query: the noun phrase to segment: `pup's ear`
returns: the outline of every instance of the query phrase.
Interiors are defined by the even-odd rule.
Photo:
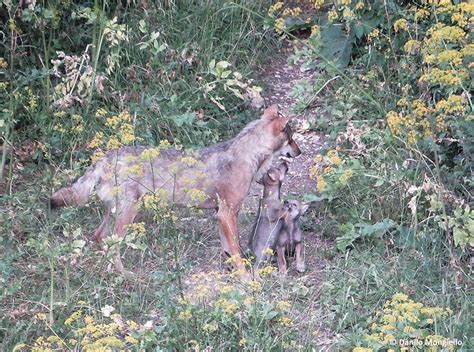
[[[264,111],[261,118],[264,119],[268,120],[272,120],[278,117],[278,106],[277,104],[273,104],[264,110]]]
[[[302,215],[308,210],[309,206],[309,204],[307,203],[301,203],[301,211],[300,215]]]
[[[288,208],[284,205],[280,208],[279,213],[279,217],[283,219],[285,221],[287,221],[290,214],[289,213]]]

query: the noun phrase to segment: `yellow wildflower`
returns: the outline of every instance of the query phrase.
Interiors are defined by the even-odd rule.
[[[326,156],[327,156],[329,160],[332,165],[336,165],[337,166],[341,164],[341,160],[339,156],[338,155],[336,150],[331,150],[329,151],[328,151]]]
[[[273,255],[274,253],[273,249],[269,247],[265,248],[262,252],[263,254],[268,255]]]
[[[405,294],[401,293],[397,293],[392,296],[392,301],[395,302],[401,302],[406,301],[408,300],[408,296]]]
[[[461,114],[465,112],[466,108],[463,104],[463,97],[460,95],[455,95],[453,94],[449,96],[447,100],[443,99],[439,101],[436,105],[436,110],[439,112],[443,112],[449,114]]]
[[[234,287],[230,285],[225,285],[225,286],[221,288],[220,292],[223,294],[227,294],[233,291],[234,289]]]
[[[401,131],[402,121],[401,115],[393,111],[389,111],[386,116],[387,122],[388,125],[391,131],[394,135],[399,135]]]
[[[254,291],[258,291],[261,290],[262,286],[263,285],[259,282],[255,280],[250,280],[252,281],[248,282],[248,286]]]
[[[224,313],[228,315],[233,315],[236,311],[237,310],[237,306],[233,303],[225,299],[221,299],[216,302],[216,306],[221,308],[222,310],[223,308]]]
[[[312,1],[314,9],[319,9],[324,5],[325,1],[326,0],[314,0]]]
[[[272,16],[277,12],[283,8],[284,4],[284,3],[280,1],[271,6],[270,7],[268,11],[268,15],[271,16]]]
[[[118,116],[114,115],[106,119],[106,125],[114,129],[118,127],[118,126],[121,122],[121,120]]]
[[[438,68],[432,68],[429,72],[422,75],[419,80],[421,82],[427,82],[433,84],[440,84],[445,86],[456,87],[461,85],[468,77],[468,73],[463,70],[442,70]]]
[[[129,335],[128,335],[125,337],[125,341],[130,344],[135,345],[136,345],[140,342],[137,339]]]
[[[154,159],[160,156],[161,153],[160,148],[146,148],[140,155],[140,159],[144,161],[148,161],[152,159]]]
[[[403,47],[406,53],[407,52],[409,54],[415,54],[419,51],[421,44],[419,41],[415,40],[408,40]]]
[[[97,118],[101,118],[107,115],[108,114],[107,110],[103,109],[105,108],[100,108],[96,111],[95,116]]]
[[[468,44],[462,48],[462,52],[463,56],[474,56],[474,44]]]
[[[399,32],[400,30],[404,30],[404,31],[408,30],[408,21],[404,19],[400,19],[396,21],[395,22],[393,26],[395,32]]]
[[[281,317],[280,316],[279,323],[283,326],[288,327],[292,327],[294,324],[293,320],[289,317],[285,316]]]
[[[338,14],[337,11],[333,10],[332,10],[330,11],[329,11],[328,15],[328,19],[329,21],[333,21],[337,19],[338,18]]]
[[[349,7],[345,7],[343,10],[342,15],[344,19],[349,20],[353,18],[354,18],[354,14],[350,8]]]
[[[127,228],[129,232],[138,236],[142,236],[146,233],[145,224],[144,222],[140,222],[138,223],[134,223],[127,225]]]
[[[24,343],[18,343],[20,344],[16,344],[13,349],[13,352],[16,352],[21,350],[25,348],[26,347],[28,346]]]
[[[82,314],[81,311],[75,311],[66,319],[64,323],[66,326],[70,326],[71,325],[80,318]]]
[[[337,4],[339,5],[343,5],[346,6],[351,4],[351,0],[337,0]]]
[[[271,275],[272,273],[276,271],[276,268],[270,265],[268,265],[258,270],[258,273],[263,277]]]
[[[468,22],[465,17],[463,13],[453,13],[451,17],[451,21],[461,27],[466,27],[468,24]]]
[[[416,21],[425,19],[425,18],[429,17],[430,13],[430,12],[424,9],[417,9],[415,13],[415,19]]]
[[[370,42],[379,37],[380,35],[380,30],[376,28],[375,29],[371,31],[368,35],[368,41]]]
[[[1,69],[5,70],[8,66],[8,62],[4,59],[6,58],[0,57],[0,69]]]
[[[286,301],[281,300],[277,302],[277,308],[282,311],[285,312],[289,312],[291,309],[291,304],[287,301]]]
[[[322,176],[318,176],[320,177],[317,177],[317,189],[320,193],[324,191],[326,184],[326,183],[323,177]]]
[[[115,137],[111,137],[113,138],[110,138],[107,144],[107,149],[110,150],[119,148],[121,145],[120,141]]]
[[[178,318],[182,320],[186,320],[186,321],[192,318],[192,314],[190,310],[186,310],[179,313]]]
[[[286,8],[283,12],[281,16],[284,17],[298,17],[302,12],[301,8],[299,7],[295,7],[297,8]]]
[[[318,35],[320,32],[320,26],[316,25],[313,25],[311,28],[311,35]]]
[[[437,62],[440,63],[447,63],[455,65],[460,65],[462,62],[463,57],[463,53],[461,51],[455,50],[445,50],[437,55]]]
[[[166,139],[162,140],[160,140],[159,147],[162,148],[169,148],[171,146],[170,142]]]
[[[274,26],[275,30],[278,34],[282,34],[284,32],[285,28],[285,23],[283,18],[277,18],[275,21]]]
[[[418,133],[414,130],[410,130],[408,133],[407,137],[407,141],[409,145],[415,145],[418,139]]]
[[[340,181],[342,185],[347,185],[348,181],[352,176],[353,175],[353,171],[350,169],[346,169],[339,178],[339,182]]]
[[[361,10],[365,8],[365,5],[363,1],[359,1],[355,6],[356,11],[357,10]]]

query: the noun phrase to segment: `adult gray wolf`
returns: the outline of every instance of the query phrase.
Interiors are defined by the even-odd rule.
[[[289,119],[279,114],[277,105],[272,105],[265,110],[261,118],[248,124],[236,137],[225,142],[205,148],[192,151],[177,150],[173,148],[135,147],[124,147],[110,151],[86,171],[72,186],[60,189],[51,196],[51,207],[70,205],[85,205],[94,188],[106,207],[105,218],[95,233],[95,239],[100,240],[110,232],[110,228],[120,239],[126,235],[127,225],[132,223],[139,209],[140,199],[149,194],[156,196],[159,200],[180,205],[216,209],[222,249],[228,254],[237,259],[233,262],[237,270],[246,272],[243,260],[240,255],[239,236],[237,222],[238,215],[253,179],[259,179],[271,166],[273,157],[279,155],[294,157],[301,153],[297,145],[292,138],[292,132],[288,123]],[[116,262],[117,269],[123,272],[123,266]]]

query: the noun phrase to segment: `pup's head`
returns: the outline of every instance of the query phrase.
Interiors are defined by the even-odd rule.
[[[289,158],[295,157],[301,154],[301,152],[298,146],[292,137],[293,133],[289,124],[289,118],[280,114],[278,110],[278,106],[275,104],[267,108],[262,115],[262,119],[268,122],[267,126],[270,130],[272,138],[272,149],[275,154]]]
[[[282,217],[288,222],[295,221],[302,215],[306,212],[309,206],[309,204],[301,202],[297,200],[289,200],[284,203],[283,208],[283,213]]]
[[[269,187],[276,186],[280,187],[285,177],[288,170],[288,166],[286,162],[282,162],[277,166],[271,167],[263,176],[260,180],[256,181],[260,184],[264,185],[265,187]]]

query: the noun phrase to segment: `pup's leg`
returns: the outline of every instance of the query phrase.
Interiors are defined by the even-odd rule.
[[[287,265],[285,257],[285,247],[283,246],[276,248],[277,252],[277,261],[280,274],[286,275],[287,273]]]
[[[219,231],[221,235],[221,241],[222,249],[230,255],[234,259],[233,265],[237,270],[242,272],[244,276],[248,276],[244,263],[240,255],[239,236],[238,234],[237,217],[238,212],[237,212],[222,204],[219,208],[217,215],[219,226]]]
[[[302,242],[298,242],[295,247],[296,263],[296,270],[301,273],[306,271],[305,270],[304,253],[303,255],[304,248]]]

